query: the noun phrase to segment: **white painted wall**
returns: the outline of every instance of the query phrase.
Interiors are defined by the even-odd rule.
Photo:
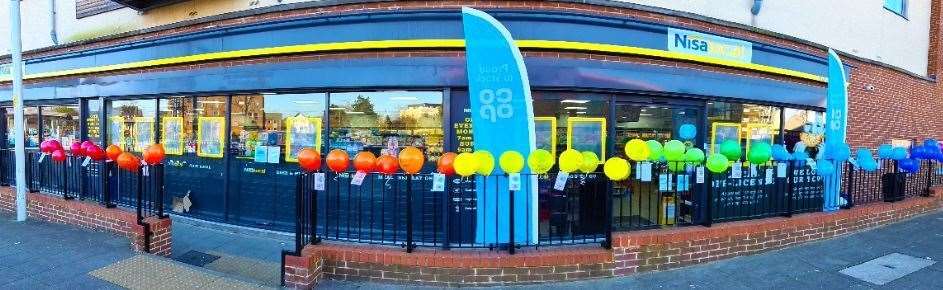
[[[795,37],[827,46],[858,56],[899,67],[919,75],[926,75],[929,49],[930,0],[907,0],[907,19],[883,8],[884,0],[764,0],[759,14],[755,17],[749,12],[755,0],[615,0],[691,13],[738,23]]]
[[[754,0],[611,0],[632,3],[691,13],[752,26],[829,46],[854,55],[899,67],[919,75],[926,75],[929,41],[930,0],[908,0],[908,20],[882,8],[884,0],[764,0],[761,12],[755,17],[749,12]],[[194,0],[152,10],[142,14],[126,8],[82,19],[75,19],[75,0],[55,0],[57,4],[58,36],[60,44],[97,36],[112,34],[230,12],[287,3],[318,0]],[[49,35],[49,17],[48,0],[27,0],[22,2],[24,49],[29,50],[52,45]],[[0,50],[0,55],[9,54],[9,0],[1,0],[0,5]]]

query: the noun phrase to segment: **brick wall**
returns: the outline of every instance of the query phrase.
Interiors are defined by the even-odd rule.
[[[940,209],[943,204],[943,190],[937,187],[935,196],[915,198],[896,203],[879,203],[831,213],[814,213],[798,215],[791,218],[774,218],[719,224],[709,228],[697,226],[645,231],[614,233],[612,250],[597,247],[577,248],[569,247],[525,250],[516,255],[493,251],[419,249],[410,255],[397,247],[373,246],[356,246],[348,244],[325,243],[307,246],[300,257],[286,257],[286,286],[305,289],[313,287],[321,277],[340,280],[363,280],[387,283],[419,283],[440,286],[491,286],[566,281],[629,275],[634,273],[664,270],[768,251],[812,241],[831,238],[891,223]]]
[[[74,200],[66,200],[61,198],[40,193],[28,193],[27,200],[27,210],[29,218],[81,227],[88,229],[112,232],[129,238],[129,244],[136,251],[144,252],[145,230],[144,226],[137,224],[135,213],[117,208],[106,208],[98,204]],[[172,223],[169,218],[161,219],[149,218],[144,221],[149,224],[151,232],[150,241],[151,253],[164,256],[170,256],[172,252],[172,244],[171,231]],[[0,187],[0,211],[15,213],[15,191],[10,187]]]

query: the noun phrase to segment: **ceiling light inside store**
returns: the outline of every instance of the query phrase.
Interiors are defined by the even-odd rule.
[[[570,110],[585,110],[588,108],[586,107],[566,107],[563,109]]]
[[[583,100],[569,99],[565,99],[560,102],[562,103],[571,103],[580,104],[584,104],[589,102],[589,100]]]
[[[575,113],[579,114],[587,114],[587,112],[583,111],[580,111]]]
[[[639,114],[639,116],[653,116],[652,114],[644,113],[643,114]]]

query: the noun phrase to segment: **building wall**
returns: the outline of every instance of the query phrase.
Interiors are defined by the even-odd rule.
[[[754,16],[750,11],[755,0],[728,0],[724,1],[706,0],[617,0],[623,2],[627,2],[695,14],[755,27],[760,29],[794,37],[837,49],[846,53],[898,67],[919,75],[927,75],[927,59],[929,47],[930,11],[930,0],[907,0],[907,19],[883,8],[884,0],[764,0],[758,15]]]
[[[927,75],[927,55],[929,48],[930,0],[908,0],[908,14],[906,19],[884,9],[882,0],[839,0],[831,1],[809,0],[765,0],[759,15],[755,16],[750,12],[754,0],[731,0],[727,1],[695,0],[682,1],[670,0],[614,0],[598,2],[614,4],[621,2],[684,12],[750,26],[798,38],[834,48],[853,55],[899,67],[919,75]],[[57,36],[59,43],[68,43],[97,37],[233,12],[285,4],[304,2],[318,2],[323,0],[260,0],[244,1],[222,0],[192,0],[140,13],[129,8],[124,8],[76,20],[76,0],[53,0],[56,6]],[[50,0],[23,1],[24,50],[31,50],[52,45],[50,34]],[[8,35],[9,25],[8,21],[0,21],[0,35]],[[9,44],[4,41],[0,43],[0,54],[9,54]],[[8,11],[9,1],[0,1],[0,11]]]

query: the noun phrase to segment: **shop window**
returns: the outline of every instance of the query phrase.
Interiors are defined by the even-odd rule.
[[[111,101],[108,110],[108,144],[118,145],[123,149],[129,151],[141,152],[148,146],[156,142],[155,129],[156,101],[152,99],[147,99],[143,100],[121,100]]]
[[[28,107],[24,107],[24,115],[25,147],[28,148],[33,148],[38,147],[39,143],[40,143],[38,122],[39,112],[38,107]],[[9,108],[5,108],[7,121],[7,145],[9,148],[13,148],[15,144],[15,139],[13,134],[14,130],[14,113],[13,108],[7,107]]]
[[[62,105],[58,106],[45,106],[41,107],[42,117],[42,126],[43,140],[53,139],[58,140],[63,144],[71,144],[77,137],[79,121],[79,107],[76,105]]]
[[[769,144],[781,143],[780,128],[780,117],[781,111],[778,107],[759,105],[723,102],[708,102],[709,140],[710,152],[714,152],[714,148],[725,141],[731,139],[738,140],[744,150],[744,157],[751,145],[756,142],[765,142]]]
[[[535,120],[535,130],[536,148],[550,151],[556,155],[566,149],[571,148],[582,151],[592,151],[602,158],[607,154],[606,149],[606,123],[608,102],[604,99],[574,94],[552,93],[537,93],[533,104]]]
[[[256,162],[279,163],[283,160],[290,162],[297,162],[297,152],[304,148],[315,148],[319,150],[322,143],[321,136],[323,111],[325,107],[324,94],[284,94],[282,95],[250,95],[234,96],[232,102],[232,124],[231,139],[232,151],[237,158],[250,159]]]
[[[443,127],[442,92],[420,92],[390,91],[385,92],[334,93],[330,95],[330,147],[347,150],[351,155],[361,151],[370,151],[377,155],[384,154],[396,155],[402,147],[413,146],[424,151],[433,163],[443,151]]]
[[[907,8],[907,0],[884,0],[884,8],[902,17],[906,18]]]
[[[691,125],[698,126],[700,117],[699,110],[691,108],[626,103],[617,105],[614,119],[615,125],[615,131],[616,155],[620,155],[624,152],[623,148],[630,139],[655,140],[663,143],[673,139],[680,139],[678,132],[683,125]],[[701,145],[694,143],[697,137],[693,140],[684,140],[690,147],[697,147]]]
[[[190,97],[170,97],[159,100],[160,115],[160,142],[163,146],[167,155],[183,155],[184,153],[195,154],[196,150],[196,140],[194,132],[194,99]]]
[[[811,157],[818,153],[817,147],[822,144],[824,140],[825,122],[825,116],[824,112],[798,109],[786,108],[784,111],[785,124],[784,125],[784,134],[783,138],[785,146],[792,152],[798,149],[805,148]]]
[[[100,145],[102,140],[101,135],[101,122],[100,118],[101,108],[101,101],[97,99],[91,99],[87,101],[87,105],[88,115],[85,120],[87,133],[87,139]]]
[[[199,97],[195,99],[197,104],[196,115],[196,154],[201,157],[220,158],[224,157],[224,151],[226,127],[225,117],[227,97]]]

